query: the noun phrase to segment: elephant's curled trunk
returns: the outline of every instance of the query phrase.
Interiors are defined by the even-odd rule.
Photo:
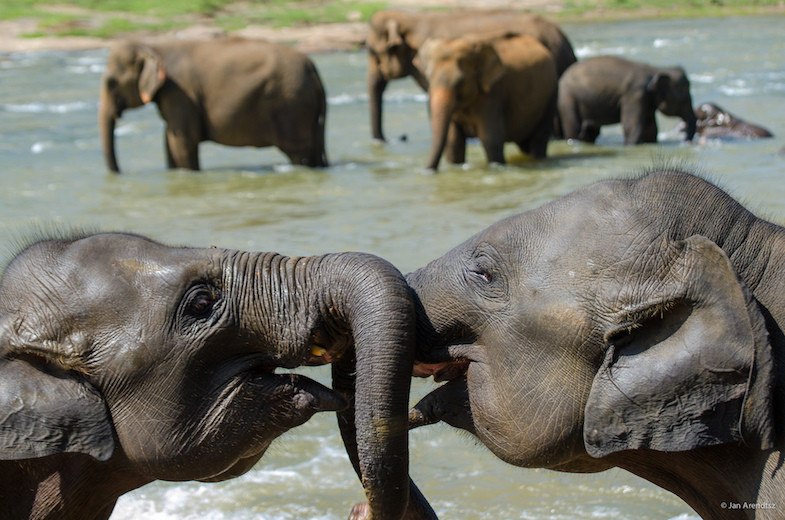
[[[350,337],[354,347],[333,353],[338,357],[332,364],[333,388],[348,399],[350,406],[337,414],[340,430],[350,459],[364,487],[373,519],[400,519],[406,510],[411,488],[424,511],[430,509],[408,477],[408,404],[415,350],[415,312],[412,294],[402,274],[388,262],[373,255],[361,253],[338,253],[312,257],[293,258],[270,254],[240,259],[248,276],[241,274],[234,280],[257,280],[258,293],[243,314],[253,331],[254,322],[267,320],[270,315],[273,322],[261,326],[266,330],[264,344],[275,345],[278,365],[294,367],[308,358],[314,343],[324,341],[324,333],[341,343]],[[280,328],[281,316],[286,317],[286,326]]]
[[[116,157],[114,137],[115,124],[117,116],[113,100],[105,84],[101,86],[98,115],[101,138],[104,159],[107,167],[110,171],[119,173],[119,169]]]

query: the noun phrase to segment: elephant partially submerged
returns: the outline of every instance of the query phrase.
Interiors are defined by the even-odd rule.
[[[200,170],[198,143],[209,141],[231,146],[278,147],[293,164],[314,167],[327,166],[325,143],[326,96],[318,71],[307,56],[288,47],[261,40],[228,37],[210,40],[123,41],[116,43],[110,50],[101,84],[98,118],[106,164],[110,171],[119,172],[114,143],[115,122],[125,111],[154,101],[165,124],[165,148],[168,167]]]
[[[474,433],[497,457],[517,466],[576,472],[602,471],[614,466],[624,468],[678,495],[705,518],[781,518],[781,511],[762,506],[785,504],[785,477],[781,469],[785,437],[782,420],[785,415],[785,229],[753,215],[719,188],[686,172],[661,170],[637,179],[603,181],[491,226],[406,278],[419,297],[417,374],[447,382],[420,401],[410,413],[411,427],[442,421]],[[723,504],[762,504],[759,509],[723,509]]]
[[[406,506],[409,486],[406,424],[414,340],[414,309],[404,277],[388,263],[372,255],[352,252],[300,258],[229,250],[168,247],[134,234],[98,234],[38,241],[23,250],[11,262],[0,279],[0,500],[3,518],[107,519],[119,495],[157,479],[219,481],[247,472],[275,438],[321,411],[337,411],[346,449],[365,487],[374,518],[398,518]],[[333,391],[299,374],[275,374],[277,368],[333,363]]]

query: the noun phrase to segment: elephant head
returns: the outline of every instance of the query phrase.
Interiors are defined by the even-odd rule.
[[[686,73],[682,67],[674,67],[670,68],[657,69],[650,79],[646,89],[653,97],[656,108],[665,115],[682,118],[685,125],[685,140],[692,140],[696,132],[697,120],[693,107],[690,91],[690,83]]]
[[[469,37],[448,40],[438,39],[429,39],[421,47],[414,61],[415,65],[427,79],[432,133],[432,143],[428,168],[436,169],[446,145],[451,123],[456,112],[476,104],[480,97],[489,93],[491,89],[504,75],[506,70],[490,39]]]
[[[366,45],[372,57],[376,60],[379,71],[385,80],[390,80],[405,77],[412,73],[412,60],[417,50],[411,44],[407,39],[410,27],[415,21],[414,15],[409,13],[394,11],[382,11],[375,14],[370,21]]]
[[[63,518],[85,518],[85,496],[57,499],[51,485],[26,482],[34,475],[59,475],[61,498],[76,488],[93,500],[91,510],[111,509],[117,495],[156,479],[219,481],[249,470],[276,437],[307,420],[316,412],[337,410],[348,453],[367,491],[372,512],[380,518],[397,518],[406,506],[408,489],[407,399],[413,359],[414,313],[409,290],[401,274],[387,262],[366,253],[344,253],[295,258],[274,254],[227,250],[168,247],[134,234],[98,234],[35,242],[17,255],[7,267],[0,282],[0,467],[19,489],[19,504],[3,503],[6,513],[12,506],[26,508],[17,515],[46,515],[47,507],[63,507]],[[334,391],[295,373],[275,374],[276,369],[333,362]],[[91,470],[79,472],[72,468],[89,460],[96,462]]]
[[[635,180],[610,181],[590,186],[541,207],[498,222],[407,277],[419,300],[417,374],[447,382],[417,404],[410,417],[412,427],[442,421],[472,432],[497,456],[513,465],[583,472],[624,465],[635,454],[672,453],[726,445],[763,449],[773,446],[773,356],[763,311],[721,243],[738,259],[762,261],[757,249],[769,250],[764,242],[742,242],[757,220],[735,201],[703,180],[681,173],[664,172]],[[677,465],[671,461],[660,481],[674,485]],[[654,465],[649,461],[629,469],[640,473]],[[763,273],[765,265],[748,265],[749,272]],[[695,205],[696,197],[711,203]]]
[[[126,108],[135,108],[151,102],[166,80],[166,70],[159,55],[150,47],[134,42],[122,42],[114,45],[110,50],[105,71],[101,81],[98,115],[105,162],[110,171],[119,172],[115,149],[114,132],[116,122]]]

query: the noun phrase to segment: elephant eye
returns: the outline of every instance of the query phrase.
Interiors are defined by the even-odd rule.
[[[489,283],[493,281],[494,277],[492,273],[488,271],[480,269],[473,269],[469,271],[473,276],[477,277],[483,281]]]
[[[215,305],[219,300],[221,296],[220,291],[214,288],[202,286],[191,290],[187,298],[187,302],[185,311],[190,316],[196,318],[204,318],[210,315]]]

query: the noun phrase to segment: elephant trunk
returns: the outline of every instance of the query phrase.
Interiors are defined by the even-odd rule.
[[[102,85],[100,94],[98,116],[104,158],[108,169],[113,172],[119,173],[119,169],[116,158],[114,138],[115,123],[117,116],[117,111],[109,91],[106,85]]]
[[[683,112],[682,117],[686,125],[685,130],[685,141],[691,141],[696,133],[697,127],[697,118],[692,108],[691,107]]]
[[[240,256],[232,262],[241,266],[244,272],[234,276],[236,284],[250,282],[255,292],[249,305],[240,310],[242,328],[262,337],[262,344],[273,352],[271,362],[278,366],[294,367],[313,361],[315,355],[332,362],[333,389],[345,396],[351,406],[338,413],[338,422],[349,457],[365,489],[373,518],[401,518],[407,506],[410,487],[408,476],[408,402],[415,348],[415,317],[411,294],[402,274],[386,261],[372,255],[359,253],[344,253],[310,257],[294,258],[273,254],[235,253]]]
[[[437,170],[440,159],[446,145],[452,117],[456,104],[456,98],[455,94],[451,89],[444,87],[435,87],[429,90],[429,97],[432,137],[432,141],[430,157],[426,168]]]

